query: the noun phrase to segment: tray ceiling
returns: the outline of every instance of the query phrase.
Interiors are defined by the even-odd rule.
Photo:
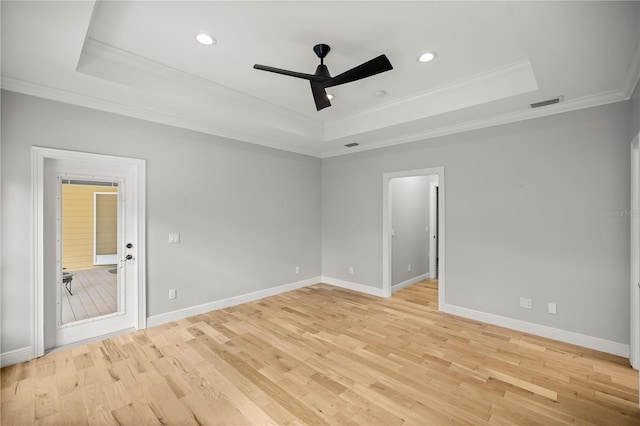
[[[147,1],[21,2],[2,1],[2,86],[7,89],[310,155],[323,157],[417,140],[440,135],[627,99],[639,78],[640,3],[636,2],[287,2]],[[332,107],[316,112],[307,81],[254,70],[255,62],[312,74],[319,61],[311,49],[317,43],[329,44],[332,50],[324,61],[334,75],[384,53],[395,67],[392,71],[328,90],[333,94]],[[534,110],[528,104],[561,95],[563,103]],[[215,36],[216,44],[201,46],[194,38],[201,31]],[[437,52],[436,61],[419,64],[417,57],[428,50]],[[354,149],[343,147],[352,141],[361,144]]]

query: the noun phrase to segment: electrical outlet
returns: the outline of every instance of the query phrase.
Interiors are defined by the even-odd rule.
[[[548,313],[553,314],[557,314],[557,307],[556,303],[550,302],[548,304]]]
[[[170,244],[180,243],[180,234],[178,233],[170,233],[168,239]]]
[[[410,263],[408,266],[408,271],[410,272],[412,269],[412,267]]]
[[[295,272],[297,275],[300,271],[300,268],[301,267],[297,266],[295,268]]]
[[[354,274],[354,267],[349,267],[349,272],[350,274]]]
[[[176,299],[176,289],[170,289],[169,292],[169,298],[170,300],[175,299]]]
[[[520,307],[523,308],[528,309],[532,309],[532,299],[528,298],[521,297],[520,300]]]

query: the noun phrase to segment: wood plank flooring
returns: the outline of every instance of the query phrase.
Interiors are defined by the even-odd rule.
[[[381,299],[321,284],[218,311],[55,353],[2,370],[2,425],[43,424],[139,425],[143,424],[258,425],[403,425],[485,424],[508,425],[640,425],[638,402],[638,374],[621,358],[437,312],[437,281],[426,281],[397,292],[391,299]]]
[[[117,275],[109,272],[109,270],[116,268],[116,264],[108,267],[76,271],[71,283],[71,290],[73,294],[71,296],[63,287],[62,300],[62,321],[64,324],[85,319],[113,313],[117,310]]]

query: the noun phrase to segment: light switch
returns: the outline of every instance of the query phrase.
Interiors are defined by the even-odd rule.
[[[169,236],[169,243],[172,244],[176,243],[180,243],[180,234],[178,233],[170,233]]]

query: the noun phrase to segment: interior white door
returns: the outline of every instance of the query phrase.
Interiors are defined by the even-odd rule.
[[[129,202],[128,194],[132,191],[133,170],[125,167],[104,163],[74,159],[53,159],[49,158],[44,161],[43,213],[44,249],[43,270],[44,346],[46,350],[77,343],[136,328],[138,317],[138,268],[137,249],[139,245],[137,227],[137,211],[135,202]],[[115,310],[107,314],[93,316],[82,320],[62,321],[62,305],[66,290],[63,280],[62,199],[62,182],[110,183],[118,187],[117,194],[118,225],[117,230],[117,304]],[[77,292],[72,297],[82,297]]]

